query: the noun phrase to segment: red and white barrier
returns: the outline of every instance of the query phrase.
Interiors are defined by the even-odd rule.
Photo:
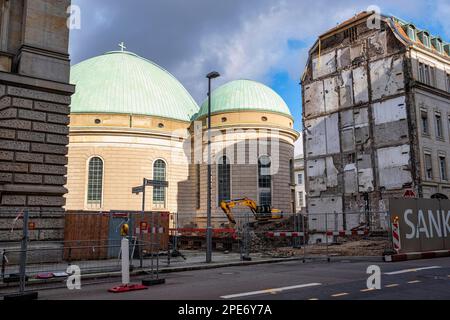
[[[400,236],[400,232],[399,223],[397,222],[395,223],[393,223],[392,227],[393,239],[393,243],[394,249],[397,253],[398,254],[400,252],[401,248]]]
[[[272,238],[293,238],[304,237],[304,233],[302,232],[268,232],[267,235],[267,237]]]
[[[339,232],[333,231],[329,231],[327,232],[327,236],[342,236],[340,237],[349,236],[361,236],[368,235],[369,233],[368,229],[363,231],[337,231]]]

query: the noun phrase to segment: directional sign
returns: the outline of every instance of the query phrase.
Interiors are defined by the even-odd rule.
[[[139,187],[132,188],[132,193],[134,194],[138,194],[144,192],[144,188],[143,186],[139,186]]]
[[[146,186],[161,187],[166,187],[166,189],[169,185],[168,181],[149,180],[146,180]]]

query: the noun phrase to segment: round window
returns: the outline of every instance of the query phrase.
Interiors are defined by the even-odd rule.
[[[158,126],[159,128],[163,128],[166,126],[162,123],[159,123]]]
[[[95,124],[101,124],[101,120],[100,119],[96,119],[95,122]]]
[[[264,116],[263,118],[262,116],[262,121],[267,122],[268,120],[268,118]]]
[[[225,117],[223,117],[222,120],[223,123],[227,122],[228,119]]]

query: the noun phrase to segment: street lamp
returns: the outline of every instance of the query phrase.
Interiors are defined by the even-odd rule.
[[[214,71],[210,73],[206,76],[208,80],[208,153],[207,176],[207,236],[207,244],[206,263],[212,263],[212,231],[211,194],[211,180],[212,176],[211,169],[211,99],[212,101],[211,84],[212,80],[220,77],[219,73]]]

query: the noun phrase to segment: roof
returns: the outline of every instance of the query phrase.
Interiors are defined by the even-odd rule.
[[[185,121],[190,121],[192,116],[199,111],[198,105],[179,81],[167,71],[156,64],[133,53],[124,51],[112,51],[100,56],[81,62],[71,68],[71,83],[76,85],[76,92],[72,97],[71,110],[73,114],[97,113],[120,114],[149,115]]]
[[[229,82],[213,91],[212,96],[212,102],[211,109],[212,113],[236,112],[241,111],[261,111],[282,114],[292,118],[292,115],[285,101],[273,90],[264,84],[250,80],[238,80]],[[200,118],[208,114],[208,99],[203,104],[197,117]]]

